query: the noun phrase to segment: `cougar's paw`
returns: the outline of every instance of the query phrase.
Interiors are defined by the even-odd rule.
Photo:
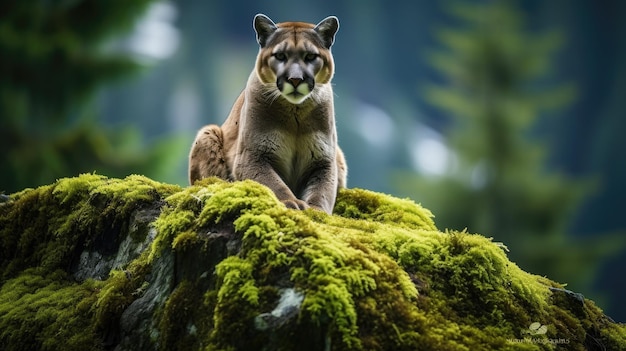
[[[297,199],[293,199],[295,200],[284,200],[282,201],[285,205],[287,208],[303,210],[309,208],[309,205],[305,202],[301,200]]]

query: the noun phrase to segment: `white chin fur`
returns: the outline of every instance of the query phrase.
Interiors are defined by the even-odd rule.
[[[309,97],[310,92],[307,84],[303,83],[299,84],[297,88],[298,89],[294,89],[293,85],[289,83],[285,83],[282,90],[281,95],[292,104],[300,104]]]

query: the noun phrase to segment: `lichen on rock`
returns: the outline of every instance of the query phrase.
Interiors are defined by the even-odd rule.
[[[626,350],[626,326],[610,321],[592,301],[581,299],[556,282],[524,272],[507,258],[504,247],[481,235],[436,229],[432,213],[411,201],[360,189],[340,190],[333,216],[315,210],[298,211],[285,208],[266,187],[251,181],[231,183],[209,178],[186,188],[159,183],[141,176],[130,176],[120,181],[91,173],[13,194],[0,207],[0,344],[7,350],[450,350],[550,350],[562,347],[573,350]]]

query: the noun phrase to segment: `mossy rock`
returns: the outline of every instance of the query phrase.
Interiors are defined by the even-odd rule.
[[[298,211],[285,208],[268,189],[252,181],[230,183],[211,178],[186,188],[159,183],[141,176],[131,176],[123,180],[88,174],[10,195],[0,206],[0,344],[3,350],[549,350],[626,350],[626,326],[610,321],[594,303],[548,279],[526,273],[506,258],[505,246],[475,233],[438,231],[429,211],[412,202],[360,189],[341,190],[332,216],[314,210]]]

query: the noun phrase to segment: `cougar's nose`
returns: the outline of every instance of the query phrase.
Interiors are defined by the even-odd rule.
[[[298,78],[288,78],[289,82],[293,85],[294,88],[298,87],[298,86],[302,81],[302,79]]]

